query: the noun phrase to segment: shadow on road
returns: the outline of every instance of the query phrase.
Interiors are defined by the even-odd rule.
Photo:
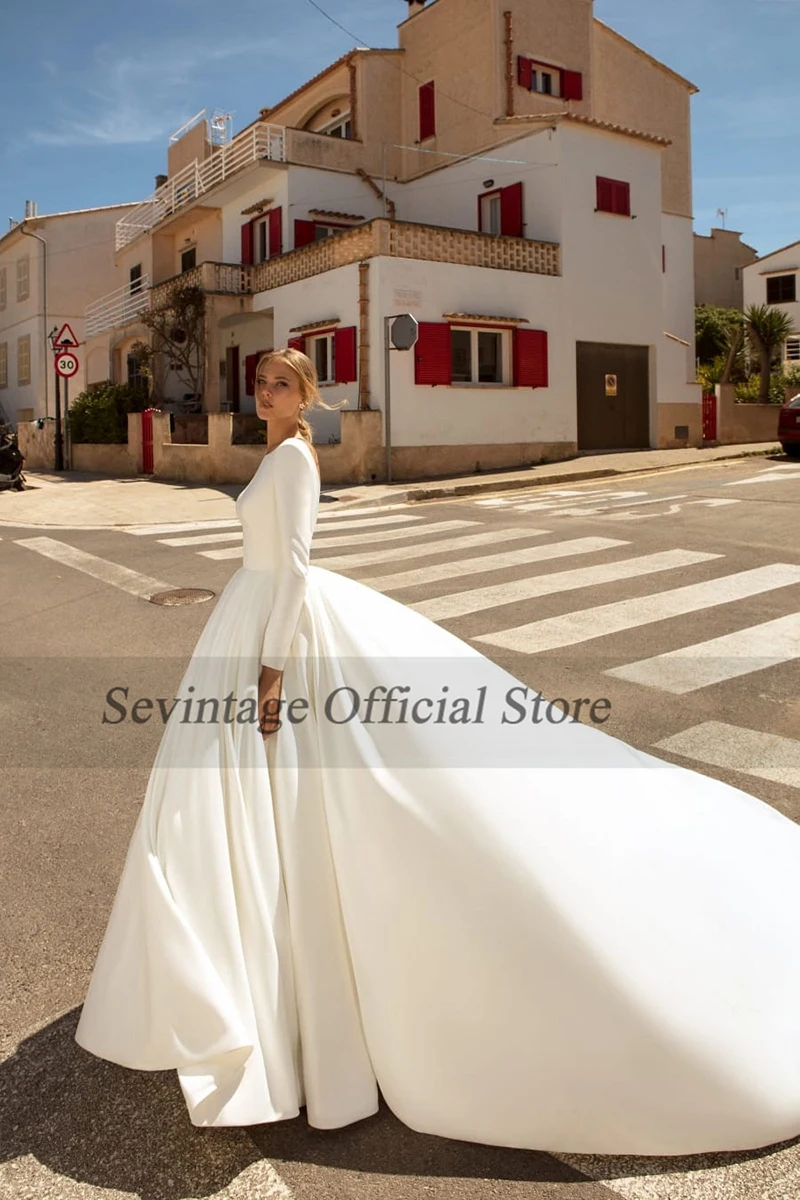
[[[190,1124],[175,1071],[141,1072],[118,1067],[83,1051],[73,1040],[80,1010],[74,1010],[25,1040],[0,1067],[0,1142],[2,1162],[30,1157],[53,1172],[82,1184],[116,1190],[149,1200],[179,1200],[211,1196],[223,1190],[250,1165],[266,1157],[298,1195],[345,1197],[370,1194],[367,1177],[409,1177],[410,1196],[424,1195],[423,1179],[454,1180],[452,1195],[462,1194],[457,1181],[470,1180],[462,1193],[470,1197],[496,1196],[492,1181],[567,1184],[641,1174],[656,1175],[727,1166],[764,1157],[798,1143],[800,1139],[755,1151],[674,1158],[571,1156],[572,1167],[544,1153],[485,1146],[415,1133],[398,1120],[383,1102],[376,1116],[336,1131],[311,1130],[303,1114],[294,1120],[241,1128],[199,1129]]]

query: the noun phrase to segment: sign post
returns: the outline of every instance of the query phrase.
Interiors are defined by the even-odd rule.
[[[69,379],[78,373],[80,363],[74,352],[60,348],[57,339],[55,365],[57,378],[64,378],[64,414],[66,429],[67,461],[71,469],[71,442],[69,434]],[[61,338],[64,333],[63,329],[58,337]],[[64,329],[68,330],[70,334],[69,327],[65,325]]]
[[[411,313],[384,316],[384,367],[385,385],[384,408],[386,467],[386,481],[392,483],[391,454],[391,366],[390,353],[392,349],[401,350],[410,350],[418,339],[418,321]]]

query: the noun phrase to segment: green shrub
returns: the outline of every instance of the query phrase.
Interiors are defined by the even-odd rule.
[[[72,443],[110,443],[127,444],[127,413],[139,412],[148,406],[149,400],[146,389],[133,387],[127,384],[105,383],[91,385],[75,399],[69,408],[69,432]]]
[[[736,400],[740,402],[755,403],[759,401],[760,385],[760,379],[759,375],[753,375],[746,382],[737,384],[735,388]],[[785,399],[785,386],[782,375],[773,375],[770,380],[769,397],[769,404],[783,404]]]
[[[800,362],[787,367],[782,376],[782,383],[787,387],[795,387],[800,388]]]

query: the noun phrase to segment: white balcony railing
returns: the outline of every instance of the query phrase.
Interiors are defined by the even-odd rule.
[[[155,191],[151,196],[122,217],[116,226],[116,249],[119,250],[171,214],[200,197],[209,190],[246,166],[262,158],[278,161],[285,161],[285,127],[259,122],[244,131],[227,145],[214,148],[209,157],[202,161],[196,159]]]
[[[87,338],[93,337],[110,329],[122,326],[134,320],[140,312],[149,307],[150,301],[149,297],[150,277],[144,274],[140,279],[125,285],[89,304],[85,310],[85,334]]]

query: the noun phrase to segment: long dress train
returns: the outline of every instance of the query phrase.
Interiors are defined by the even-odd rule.
[[[308,563],[320,489],[311,450],[293,437],[268,454],[236,502],[244,533],[244,564],[229,580],[197,643],[159,747],[78,1026],[76,1041],[94,1054],[134,1069],[176,1068],[192,1123],[200,1126],[246,1125],[296,1116],[304,1104],[311,1126],[334,1129],[375,1113],[379,1088],[394,1113],[414,1130],[482,1143],[555,1151],[668,1155],[755,1148],[800,1134],[800,828],[746,792],[656,758],[586,724],[506,720],[523,685],[468,645],[414,611],[363,585]],[[263,743],[255,715],[259,664],[282,667],[284,706],[279,732]]]

